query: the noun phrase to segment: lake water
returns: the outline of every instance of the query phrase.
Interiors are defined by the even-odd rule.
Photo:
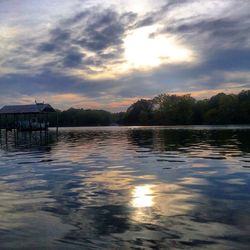
[[[97,128],[68,128],[60,129],[58,138],[54,130],[50,131],[48,137],[42,136],[38,133],[14,135],[10,133],[6,144],[4,133],[2,133],[0,155],[0,249],[7,249],[212,249],[249,249],[250,237],[250,127],[99,127]]]

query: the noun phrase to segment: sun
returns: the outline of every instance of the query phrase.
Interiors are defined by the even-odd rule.
[[[162,64],[167,63],[172,63],[191,62],[193,59],[193,52],[189,49],[178,43],[174,37],[169,37],[165,35],[151,35],[157,31],[158,27],[154,25],[137,29],[133,31],[125,37],[124,41],[125,53],[125,59],[127,62],[128,68],[149,68],[156,67]]]

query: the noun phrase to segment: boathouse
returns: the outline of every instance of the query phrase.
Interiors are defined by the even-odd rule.
[[[51,105],[42,103],[34,103],[36,104],[24,105],[13,105],[5,106],[0,109],[0,128],[3,129],[10,130],[14,129],[22,131],[44,131],[48,130],[49,126],[49,122],[48,117],[49,113],[55,113],[56,111]]]

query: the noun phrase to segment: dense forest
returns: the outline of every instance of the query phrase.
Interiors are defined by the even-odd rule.
[[[63,111],[57,110],[58,116],[58,125],[63,127],[76,126],[107,126],[111,124],[112,120],[112,115],[110,112],[102,110],[94,110],[86,109],[88,110],[71,108],[69,110]],[[52,126],[56,126],[57,116],[55,113],[53,113],[49,115],[50,125]]]
[[[189,95],[180,96],[163,94],[156,97],[150,100],[140,100],[129,107],[124,117],[124,123],[128,125],[140,124],[147,125],[171,125],[204,124],[246,124],[250,123],[250,91],[243,91],[238,94],[228,94],[220,93],[208,99],[200,100],[195,99]]]
[[[238,94],[228,94],[220,93],[208,99],[198,100],[194,99],[191,95],[186,95],[180,96],[174,95],[162,94],[150,100],[140,99],[129,107],[126,112],[112,113],[102,110],[88,110],[71,108],[65,111],[58,111],[58,116],[59,126],[91,126],[122,125],[169,125],[214,124],[250,124],[250,92],[249,90],[243,91]],[[50,117],[50,122],[52,126],[56,124],[56,117],[55,114]]]

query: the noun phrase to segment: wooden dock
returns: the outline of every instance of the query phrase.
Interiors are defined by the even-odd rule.
[[[49,122],[48,117],[49,113],[55,113],[56,111],[50,104],[38,103],[27,105],[11,105],[5,106],[0,109],[0,129],[6,130],[6,132],[14,130],[19,131],[47,131],[49,127]],[[58,118],[57,120],[57,132],[58,130]]]

